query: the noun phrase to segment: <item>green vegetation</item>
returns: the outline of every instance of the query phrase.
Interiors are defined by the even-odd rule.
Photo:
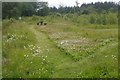
[[[60,8],[52,7],[48,7],[48,3],[46,2],[26,2],[28,3],[21,2],[17,3],[19,2],[3,2],[2,6],[3,10],[3,14],[4,13],[2,17],[4,18],[2,19],[8,18],[8,19],[13,17],[17,19],[19,18],[17,17],[24,16],[31,16],[35,15],[40,16],[45,16],[53,14],[52,15],[55,13],[58,13],[59,17],[62,14],[70,14],[68,13],[76,14],[80,14],[78,15],[84,14],[88,15],[92,13],[95,13],[99,15],[99,14],[103,14],[111,12],[116,13],[118,12],[118,9],[119,5],[113,2],[100,2],[85,4],[83,4],[80,6],[77,5],[73,7],[65,6],[64,8],[61,4],[59,7]]]
[[[8,15],[4,16],[2,30],[3,30],[2,53],[2,70],[3,78],[118,78],[118,24],[117,11],[113,11],[117,8],[111,9],[110,7],[108,12],[103,10],[105,7],[98,9],[97,9],[96,5],[94,5],[94,9],[90,6],[94,4],[92,4],[89,6],[86,4],[84,4],[80,7],[75,7],[78,9],[80,8],[81,12],[70,13],[68,10],[68,13],[64,11],[65,7],[60,8],[60,10],[54,7],[49,9],[46,5],[46,10],[41,11],[44,13],[44,11],[50,10],[50,14],[48,14],[42,15],[42,13],[38,14],[38,13],[32,14],[28,16],[26,11],[25,13],[20,20],[16,19],[16,16]],[[37,23],[41,20],[48,23],[46,24],[48,25],[37,25]],[[98,13],[96,10],[101,10],[99,14]],[[68,7],[68,9],[72,10],[73,8]],[[92,12],[86,11],[88,10],[93,10]],[[88,9],[84,10],[87,5]],[[56,10],[52,12],[51,11],[52,9]],[[12,20],[8,19],[12,17]],[[60,12],[59,11],[61,10],[64,10]],[[29,5],[32,3],[28,3]],[[9,3],[4,3],[7,4]]]
[[[54,19],[52,16],[44,17],[42,18],[48,22],[48,26],[37,26],[36,23],[38,16],[34,16],[32,17],[28,17],[22,19],[24,20],[15,20],[15,22],[10,24],[9,20],[3,20],[3,77],[7,78],[14,77],[20,78],[20,77],[24,78],[33,77],[37,78],[44,77],[78,77],[82,78],[91,77],[97,78],[99,77],[103,78],[108,77],[118,77],[117,73],[118,69],[117,64],[118,58],[117,53],[118,55],[118,50],[117,48],[118,42],[117,38],[118,34],[118,29],[117,24],[109,25],[111,26],[106,25],[90,24],[91,23],[87,24],[76,23],[72,21],[72,18],[67,20],[60,16],[54,16]],[[85,17],[86,16],[82,15],[78,17],[78,20],[81,16],[81,19]],[[89,19],[86,19],[86,22],[89,22]]]

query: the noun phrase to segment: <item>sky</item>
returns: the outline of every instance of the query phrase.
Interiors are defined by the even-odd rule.
[[[112,2],[116,2],[116,3],[120,1],[120,0],[37,0],[39,1],[48,2],[48,6],[51,7],[55,6],[58,7],[60,6],[58,5],[67,6],[74,6],[75,5],[75,1],[79,2],[80,3],[79,6],[84,3],[89,3],[94,2],[92,3],[97,2],[103,2],[107,1],[107,2],[111,1]]]

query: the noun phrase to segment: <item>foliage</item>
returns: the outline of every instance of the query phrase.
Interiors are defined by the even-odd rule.
[[[3,78],[118,78],[118,41],[118,13],[116,13],[116,4],[112,3],[108,3],[98,3],[84,4],[80,7],[76,6],[72,7],[62,7],[57,9],[56,7],[50,8],[48,7],[47,3],[43,4],[39,3],[3,3],[3,9],[6,9],[2,12],[5,13],[3,17],[3,26],[2,30],[3,38],[2,36],[3,41],[2,46],[2,73]],[[36,23],[41,20],[48,23],[46,25],[37,25]],[[18,16],[22,16],[22,20],[17,20]],[[11,18],[12,16],[12,21],[8,19],[5,18]],[[106,9],[103,5],[108,7]],[[14,16],[13,13],[17,13]],[[111,5],[114,6],[112,9]]]
[[[24,17],[23,20],[16,20],[12,23],[7,19],[3,19],[3,43],[2,47],[3,47],[2,59],[3,63],[2,62],[3,68],[3,77],[6,78],[59,78],[67,78],[65,77],[72,78],[105,78],[117,78],[118,76],[118,69],[117,64],[118,58],[117,53],[118,55],[118,47],[117,49],[118,41],[118,32],[117,34],[118,29],[117,24],[113,24],[109,25],[109,24],[104,25],[98,24],[93,24],[89,23],[89,20],[90,16],[94,16],[95,14],[88,15],[84,15],[72,14],[68,13],[70,14],[58,15],[51,15],[42,17],[36,16],[35,15],[31,17]],[[35,22],[39,19],[43,19],[48,22],[48,25],[44,26],[37,26]],[[96,16],[98,17],[97,13]]]
[[[108,12],[110,13],[100,14],[90,14],[90,18],[89,22],[92,24],[100,24],[104,25],[109,24],[117,24],[118,22],[117,14],[115,13],[114,13]]]
[[[53,7],[48,7],[48,3],[46,2],[22,2],[16,3],[18,2],[5,2],[2,4],[3,12],[3,19],[5,18],[9,18],[13,17],[18,18],[20,16],[30,16],[35,15],[42,16],[46,16],[50,14],[58,13],[63,14],[70,13],[85,14],[87,15],[91,13],[102,13],[113,12],[113,13],[117,12],[118,6],[118,4],[116,4],[113,2],[103,2],[105,3],[100,2],[85,4],[83,3],[80,7],[78,6],[71,7],[67,6],[69,7],[65,6],[65,7],[61,5],[59,8]]]

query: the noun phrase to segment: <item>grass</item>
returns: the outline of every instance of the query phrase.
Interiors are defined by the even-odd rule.
[[[10,23],[9,20],[4,20],[3,23],[3,54],[2,58],[3,70],[3,77],[6,78],[59,78],[110,78],[117,78],[118,76],[118,47],[118,29],[117,24],[115,25],[107,25],[87,24],[75,23],[75,22],[65,18],[57,16],[47,16],[43,18],[49,23],[45,26],[38,26],[36,25],[37,21],[41,17],[34,16],[32,17],[24,17],[22,21],[16,19],[14,23]]]
[[[0,62],[2,63],[2,44],[2,40],[0,40],[0,46],[1,44],[0,49],[0,57],[1,61]],[[0,67],[2,67],[2,64],[1,64],[0,63]],[[1,77],[1,73],[0,71],[0,75]],[[1,68],[0,69],[2,72]]]

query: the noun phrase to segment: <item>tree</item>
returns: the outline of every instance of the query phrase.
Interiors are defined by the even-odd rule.
[[[36,5],[38,4],[35,2],[3,2],[2,4],[3,16],[3,20],[4,18],[8,18],[15,17],[16,18],[20,16],[33,16],[31,15],[35,14],[35,9],[38,7]]]
[[[37,15],[41,16],[45,16],[49,14],[49,10],[48,3],[46,2],[40,2],[36,5],[38,6],[36,13],[37,11]]]
[[[14,2],[3,2],[2,5],[2,10],[3,16],[2,14],[3,20],[5,18],[9,18],[14,17],[18,14],[20,14],[20,11],[19,13],[17,7],[18,9],[17,5],[18,7],[18,3]],[[15,16],[14,14],[15,12]],[[16,10],[18,11],[15,11]]]

